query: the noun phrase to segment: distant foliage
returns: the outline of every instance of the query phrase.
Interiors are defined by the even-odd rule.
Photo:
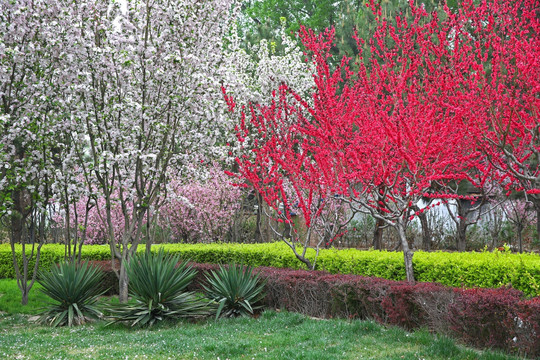
[[[228,234],[233,218],[241,203],[241,190],[230,183],[230,179],[224,172],[220,165],[214,163],[209,170],[202,168],[202,174],[193,175],[184,180],[173,178],[168,185],[169,191],[158,214],[151,219],[150,226],[157,226],[162,229],[171,231],[172,239],[165,240],[191,242],[201,242],[222,241]],[[72,232],[77,231],[79,237],[85,237],[84,244],[104,244],[108,242],[108,235],[107,214],[105,210],[106,202],[104,198],[90,199],[91,205],[85,227],[85,215],[89,198],[83,195],[69,210]],[[118,191],[111,193],[111,220],[115,241],[120,241],[124,233],[125,221]],[[66,211],[62,209],[53,218],[56,227],[63,229],[66,225]],[[126,206],[128,211],[132,210],[132,203],[127,202]],[[142,223],[146,226],[147,215]]]
[[[160,226],[170,229],[174,240],[188,242],[200,242],[223,241],[227,236],[236,212],[240,208],[241,190],[233,186],[229,178],[218,164],[213,164],[206,175],[202,179],[192,178],[182,181],[174,178],[169,185],[170,190],[169,195],[160,213]]]

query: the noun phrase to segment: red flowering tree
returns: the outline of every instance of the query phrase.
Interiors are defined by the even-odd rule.
[[[492,172],[494,159],[490,165],[477,145],[493,116],[481,100],[488,91],[488,80],[499,79],[496,69],[498,48],[490,41],[492,19],[512,25],[532,2],[523,0],[512,2],[513,13],[506,12],[506,6],[483,3],[477,6],[467,1],[453,13],[445,6],[443,14],[429,14],[411,4],[412,21],[400,16],[390,21],[381,18],[380,10],[372,3],[373,10],[379,17],[379,25],[369,43],[369,54],[362,54],[356,63],[345,56],[333,70],[330,64],[330,50],[333,44],[333,30],[318,35],[303,28],[300,34],[308,56],[316,67],[315,82],[312,98],[304,98],[285,84],[281,86],[271,105],[254,107],[242,112],[238,135],[240,142],[249,143],[249,151],[237,159],[241,176],[256,188],[270,205],[290,219],[287,210],[290,203],[285,187],[290,186],[304,195],[298,202],[308,228],[325,202],[314,202],[315,196],[337,196],[355,211],[367,212],[397,230],[404,255],[406,276],[409,281],[414,281],[412,262],[413,252],[404,233],[408,223],[417,214],[411,209],[425,196],[440,198],[464,197],[445,191],[446,184],[467,180],[480,189]],[[234,109],[234,100],[226,96],[230,108]],[[359,46],[364,40],[357,39]]]
[[[470,105],[479,119],[485,120],[484,129],[478,133],[480,137],[478,142],[490,165],[496,169],[509,194],[512,191],[522,192],[527,202],[532,204],[536,212],[538,236],[540,240],[540,123],[539,119],[540,105],[540,3],[536,0],[522,0],[518,1],[496,1],[484,3],[477,8],[470,6],[464,10],[474,14],[470,18],[469,27],[473,29],[474,45],[476,57],[475,61],[483,66],[479,68],[478,73],[483,79],[482,85],[475,97],[471,97]]]

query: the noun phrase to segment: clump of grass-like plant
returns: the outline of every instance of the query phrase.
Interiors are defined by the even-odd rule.
[[[220,265],[219,269],[215,271],[211,271],[206,277],[207,284],[202,284],[207,296],[218,304],[216,319],[220,316],[229,317],[246,316],[253,315],[256,310],[262,308],[261,302],[264,297],[264,282],[260,279],[258,274],[254,274],[251,267],[245,267],[234,264],[226,267]]]
[[[185,290],[196,275],[196,271],[184,261],[177,266],[180,260],[178,256],[173,256],[160,249],[158,253],[149,253],[136,254],[126,266],[129,280],[129,293],[133,301],[127,304],[117,304],[109,309],[114,322],[128,322],[132,325],[151,326],[158,321],[169,319],[202,317],[207,316],[211,313],[208,301],[203,300],[194,293]]]
[[[46,306],[44,310],[40,315],[39,322],[48,324],[54,327],[59,326],[70,326],[84,324],[89,320],[99,318],[102,314],[95,303],[100,295],[106,291],[99,286],[103,278],[103,272],[98,267],[90,266],[86,263],[79,264],[67,262],[63,262],[58,265],[54,265],[49,271],[43,271],[39,273],[38,282],[43,288],[39,290],[52,299],[53,301]]]

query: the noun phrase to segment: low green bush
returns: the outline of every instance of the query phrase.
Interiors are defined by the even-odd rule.
[[[131,325],[151,326],[158,321],[170,319],[201,317],[209,315],[211,311],[208,301],[198,298],[194,292],[185,291],[196,275],[196,271],[185,262],[179,264],[179,256],[166,253],[161,249],[155,253],[137,253],[127,266],[127,271],[129,279],[129,293],[135,303],[130,304],[119,304],[108,309],[114,322],[124,322],[131,323]]]
[[[540,256],[536,254],[517,254],[506,252],[475,252],[457,253],[416,251],[413,258],[413,263],[416,280],[424,282],[435,282],[454,287],[478,287],[493,288],[510,285],[530,296],[540,295]],[[257,244],[176,244],[154,245],[153,250],[161,248],[185,260],[189,259],[195,262],[220,264],[231,263],[241,263],[251,267],[267,266],[280,268],[305,269],[304,264],[297,260],[289,247],[282,242]],[[373,250],[365,251],[353,249],[338,250],[334,249],[320,251],[316,268],[332,273],[351,274],[380,277],[392,280],[402,280],[406,279],[403,261],[403,253]],[[61,261],[64,255],[64,245],[45,245],[42,249],[42,268]],[[15,277],[11,257],[11,251],[8,245],[0,245],[0,278],[11,278]],[[93,260],[110,260],[109,246],[84,245],[82,259]],[[315,253],[313,249],[308,249],[307,257],[314,261]],[[139,250],[144,252],[144,247],[140,245]]]
[[[48,302],[40,317],[40,322],[54,327],[59,326],[65,326],[80,325],[91,319],[96,319],[102,315],[98,308],[95,305],[98,298],[104,292],[100,290],[99,285],[103,278],[103,273],[99,268],[91,266],[86,262],[79,265],[75,263],[62,262],[58,265],[53,265],[49,271],[39,271],[38,282],[42,287],[41,291],[53,301]]]
[[[206,277],[206,281],[202,286],[207,297],[214,301],[218,306],[216,315],[216,319],[221,316],[228,317],[246,316],[253,315],[255,311],[262,308],[261,302],[264,298],[264,281],[260,281],[259,274],[253,274],[251,266],[245,267],[235,264],[227,266],[220,265],[219,269],[210,271]]]

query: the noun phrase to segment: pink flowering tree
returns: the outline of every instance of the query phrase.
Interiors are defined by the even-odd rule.
[[[534,209],[531,203],[526,201],[523,199],[510,199],[502,204],[502,209],[508,221],[511,222],[514,227],[517,236],[518,244],[518,249],[521,254],[523,251],[523,232],[526,228],[534,223],[535,218]]]
[[[191,177],[185,180],[173,179],[168,185],[169,189],[166,204],[162,209],[159,216],[159,223],[164,228],[169,228],[173,237],[186,242],[203,242],[222,241],[227,235],[233,222],[234,217],[241,204],[241,192],[239,188],[232,185],[230,179],[218,164],[214,163],[203,177]]]
[[[56,211],[52,219],[55,227],[63,229],[69,238],[73,240],[73,243],[79,246],[83,244],[108,244],[108,226],[106,220],[101,216],[105,212],[106,200],[102,197],[97,198],[84,195],[78,198],[77,201],[70,203],[61,202],[62,208]],[[118,200],[118,192],[114,192],[111,197],[111,223],[113,224],[115,240],[120,242],[125,225],[121,207]]]

